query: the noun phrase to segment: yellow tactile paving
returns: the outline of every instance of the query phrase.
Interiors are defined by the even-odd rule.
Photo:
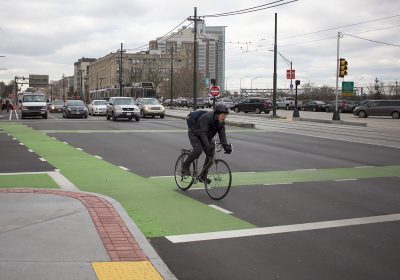
[[[163,279],[153,266],[149,261],[139,261],[135,262],[93,262],[92,265],[96,273],[99,280],[134,280],[138,279],[145,280],[154,280]]]

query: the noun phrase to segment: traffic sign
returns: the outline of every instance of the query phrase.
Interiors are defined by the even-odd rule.
[[[348,81],[343,81],[342,84],[342,96],[351,96],[353,95],[354,87],[354,82]]]
[[[286,69],[287,79],[295,79],[295,71],[293,68],[292,70],[288,69],[287,71]]]
[[[216,97],[218,97],[220,94],[220,87],[218,86],[211,86],[210,88],[210,92],[211,96]]]

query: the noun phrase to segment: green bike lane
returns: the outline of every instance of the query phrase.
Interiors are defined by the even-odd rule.
[[[118,167],[50,137],[43,133],[20,124],[1,124],[2,128],[48,161],[81,190],[103,194],[118,200],[147,237],[157,237],[169,235],[252,228],[256,227],[254,225],[230,215],[225,214],[185,195],[177,191],[173,177],[146,178],[123,170]],[[398,176],[400,172],[400,165],[391,166],[356,168],[337,168],[310,170],[280,171],[248,173],[234,173],[233,186],[281,184],[300,182],[373,178]]]

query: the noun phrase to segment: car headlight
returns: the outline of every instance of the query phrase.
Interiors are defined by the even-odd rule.
[[[144,109],[146,111],[150,110],[149,109],[149,107],[145,106]]]
[[[161,110],[165,110],[164,106],[161,105],[160,108]]]
[[[40,108],[43,110],[47,110],[47,106],[44,106]]]
[[[50,109],[53,109],[54,111],[55,107],[54,105],[50,107],[52,108]]]
[[[118,111],[122,111],[122,107],[118,106],[117,106],[114,108]]]
[[[87,112],[89,110],[86,108],[84,108],[84,111]]]

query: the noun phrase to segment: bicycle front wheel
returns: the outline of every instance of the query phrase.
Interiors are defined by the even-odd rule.
[[[207,180],[205,180],[205,187],[208,194],[211,198],[215,200],[219,200],[225,197],[228,193],[230,189],[232,180],[232,176],[230,168],[225,161],[220,159],[216,159],[211,166],[208,171],[207,176]]]
[[[181,171],[182,169],[183,164],[189,155],[189,153],[182,153],[178,158],[175,165],[175,170],[174,174],[175,178],[175,181],[177,185],[181,190],[185,190],[189,189],[192,185],[194,181],[193,177],[189,175],[190,176],[184,176]],[[192,167],[190,171],[193,175],[194,166],[194,162],[191,167]]]

